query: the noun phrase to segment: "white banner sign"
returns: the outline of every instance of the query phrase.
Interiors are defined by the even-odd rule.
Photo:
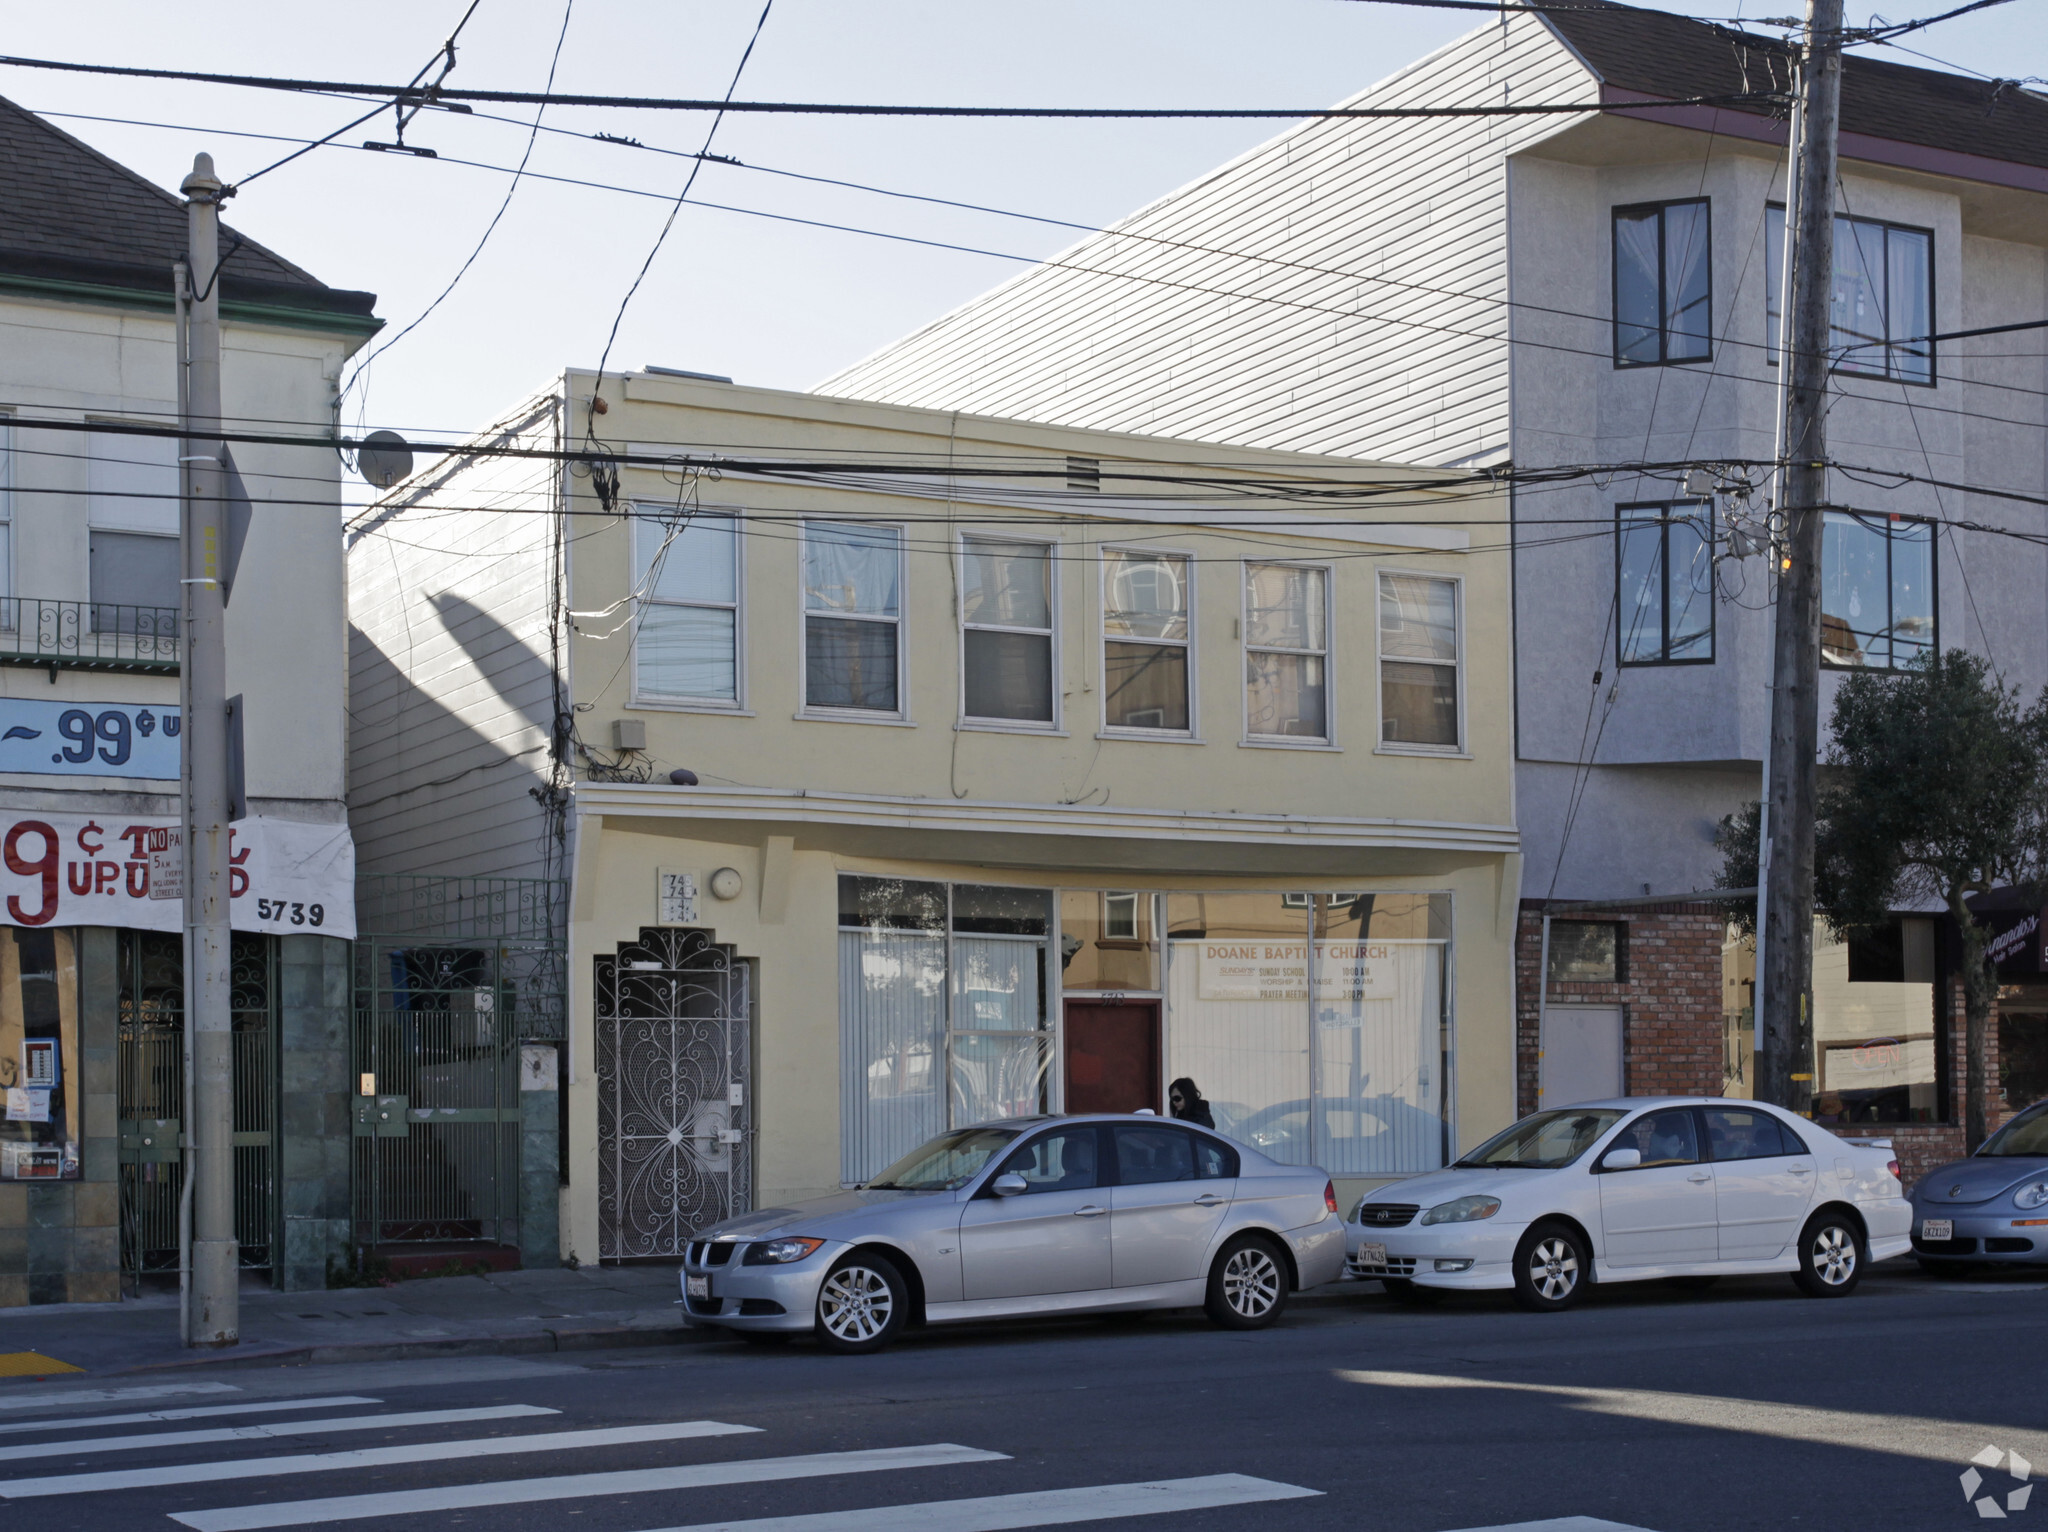
[[[1309,943],[1281,941],[1202,941],[1199,946],[1199,994],[1205,1000],[1304,1000],[1308,998]],[[1398,990],[1392,943],[1384,941],[1325,940],[1313,943],[1316,966],[1315,998],[1320,1001],[1393,999]]]
[[[25,814],[0,821],[0,923],[17,926],[100,925],[171,932],[182,929],[182,902],[151,896],[152,860],[177,842],[179,826],[174,819],[70,814]],[[229,874],[231,924],[235,930],[283,933],[312,932],[349,939],[355,936],[353,841],[347,827],[252,817],[230,827]]]

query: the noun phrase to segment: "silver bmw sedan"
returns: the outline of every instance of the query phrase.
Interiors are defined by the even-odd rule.
[[[692,1325],[716,1325],[765,1343],[812,1331],[826,1348],[846,1352],[878,1351],[911,1325],[1061,1313],[1103,1313],[1202,1306],[1217,1325],[1234,1329],[1260,1328],[1279,1318],[1291,1291],[1337,1279],[1344,1259],[1344,1235],[1331,1182],[1322,1170],[1278,1164],[1245,1145],[1182,1122],[1142,1114],[1021,1118],[957,1129],[932,1139],[859,1188],[798,1204],[752,1212],[715,1225],[688,1246],[682,1277],[685,1311]]]

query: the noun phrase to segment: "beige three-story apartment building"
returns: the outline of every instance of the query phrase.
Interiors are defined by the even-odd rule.
[[[946,1126],[1052,1109],[1166,1110],[1169,1082],[1192,1079],[1222,1127],[1286,1160],[1327,1166],[1343,1194],[1437,1165],[1514,1114],[1510,954],[1519,872],[1513,821],[1507,576],[1498,495],[1473,475],[1185,443],[754,389],[654,370],[602,378],[575,370],[439,468],[428,467],[351,525],[352,819],[364,871],[565,882],[562,1253],[584,1260],[674,1254],[689,1231],[733,1210],[856,1184]]]

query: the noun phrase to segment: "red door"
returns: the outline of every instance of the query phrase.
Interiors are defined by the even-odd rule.
[[[1160,1003],[1156,1000],[1104,1002],[1070,999],[1065,1004],[1065,1108],[1069,1113],[1156,1111],[1160,1110]]]

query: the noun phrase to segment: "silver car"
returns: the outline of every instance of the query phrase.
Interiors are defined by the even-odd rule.
[[[710,1228],[688,1246],[681,1282],[688,1324],[721,1326],[765,1343],[812,1331],[828,1349],[847,1352],[878,1351],[909,1326],[1061,1313],[1101,1313],[1203,1306],[1216,1324],[1236,1330],[1263,1327],[1279,1317],[1292,1290],[1336,1280],[1344,1260],[1344,1234],[1331,1184],[1323,1170],[1278,1164],[1242,1144],[1182,1122],[1141,1114],[1009,1119],[946,1132],[907,1155],[862,1187],[799,1204],[747,1213]]]
[[[1923,1269],[1936,1276],[1965,1274],[1977,1264],[2032,1264],[2048,1262],[2048,1101],[2027,1108],[1988,1138],[1972,1157],[1928,1172],[1913,1188],[1912,1246]]]

